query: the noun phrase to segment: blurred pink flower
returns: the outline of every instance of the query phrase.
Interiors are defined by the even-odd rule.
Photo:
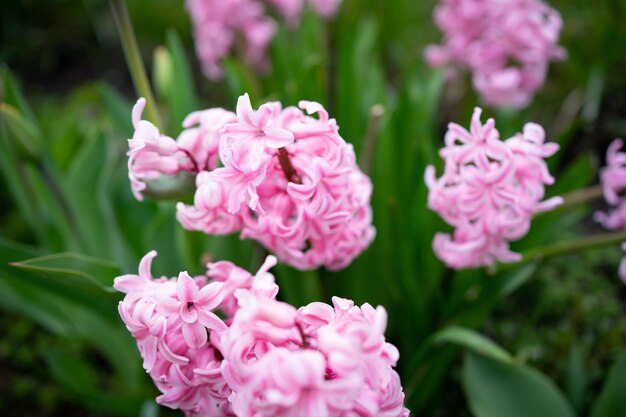
[[[566,51],[557,45],[562,23],[559,13],[541,0],[441,0],[434,12],[435,22],[444,33],[444,42],[442,46],[431,45],[425,51],[426,60],[432,66],[445,66],[450,65],[466,68],[472,73],[474,87],[487,105],[523,107],[529,104],[533,96],[544,84],[550,60],[566,58]]]
[[[626,153],[619,150],[623,149],[623,141],[620,139],[616,139],[609,145],[606,156],[606,166],[600,170],[600,178],[604,193],[605,200],[610,207],[609,212],[601,212],[599,211],[594,214],[594,219],[608,229],[613,230],[622,230],[626,229],[626,197],[623,196],[626,189]],[[619,268],[619,276],[626,285],[626,257],[622,259]],[[622,250],[626,251],[626,241],[622,245]]]
[[[275,21],[267,15],[264,2],[257,0],[186,0],[186,7],[192,21],[195,40],[196,53],[201,63],[204,74],[211,80],[220,80],[223,76],[222,60],[230,54],[236,47],[240,48],[248,63],[260,70],[268,70],[267,50],[277,30]],[[288,24],[293,27],[297,25],[304,6],[304,0],[268,0],[269,5],[275,7],[279,13],[283,15]],[[326,18],[334,16],[342,0],[308,0],[313,10],[319,15]]]
[[[624,145],[622,139],[615,139],[609,146],[607,151],[606,160],[607,165],[600,170],[600,179],[603,187],[605,200],[612,207],[607,213],[603,212],[595,212],[594,219],[606,228],[612,230],[622,230],[626,228],[626,198],[623,197],[624,190],[626,190],[626,153],[620,151]]]
[[[509,250],[509,241],[520,239],[528,233],[531,220],[535,213],[553,208],[563,201],[559,196],[544,200],[544,186],[555,183],[543,159],[554,154],[558,149],[558,144],[545,142],[545,134],[542,127],[533,123],[527,123],[522,132],[502,142],[492,118],[483,125],[480,120],[482,109],[476,108],[473,113],[470,132],[451,122],[445,137],[445,147],[439,151],[444,161],[444,172],[440,178],[436,178],[435,168],[430,166],[426,168],[425,181],[429,189],[428,206],[455,229],[452,235],[438,232],[433,241],[433,248],[437,256],[453,269],[472,268],[491,265],[497,261],[512,262],[519,260],[520,255]]]
[[[626,257],[623,257],[621,261],[619,267],[618,274],[624,284],[626,284]],[[624,242],[621,247],[622,251],[626,251],[626,242]]]

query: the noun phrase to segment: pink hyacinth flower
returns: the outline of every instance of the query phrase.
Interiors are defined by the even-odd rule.
[[[528,233],[532,217],[538,212],[549,210],[562,203],[560,196],[544,200],[544,186],[555,183],[543,159],[554,154],[558,149],[558,144],[545,142],[545,132],[541,126],[531,123],[525,125],[522,132],[502,142],[493,119],[489,119],[484,125],[480,122],[481,109],[475,108],[469,132],[457,124],[451,123],[445,137],[445,147],[439,152],[445,162],[443,175],[437,179],[434,166],[427,167],[425,174],[426,185],[429,189],[428,206],[455,228],[453,235],[438,233],[433,240],[434,253],[451,268],[460,269],[492,265],[496,262],[514,262],[520,260],[520,255],[509,250],[509,241],[520,239]]]
[[[435,22],[444,34],[443,45],[431,45],[425,51],[425,58],[430,65],[436,67],[450,65],[467,69],[472,73],[473,85],[483,100],[488,104],[495,106],[525,107],[529,104],[533,96],[544,84],[550,60],[564,59],[566,52],[557,44],[562,24],[560,14],[541,0],[441,0],[433,13]]]
[[[181,151],[175,141],[171,138],[160,134],[158,128],[151,123],[140,119],[147,101],[141,97],[132,109],[132,119],[135,130],[132,138],[128,140],[129,148],[128,154],[129,158],[128,162],[129,176],[133,193],[137,200],[143,200],[143,192],[146,188],[145,181],[157,179],[162,175],[173,175],[181,171],[193,169],[193,163],[185,152]]]
[[[264,158],[263,157],[266,148],[275,149],[281,148],[293,143],[294,139],[293,133],[276,125],[276,116],[280,110],[280,106],[273,103],[269,103],[261,106],[257,112],[252,109],[249,97],[247,93],[238,98],[237,107],[237,122],[225,125],[223,132],[226,140],[246,141],[246,146],[244,168],[254,171],[258,169]]]
[[[620,139],[616,139],[609,145],[606,156],[606,166],[601,169],[600,174],[600,179],[602,184],[605,199],[610,208],[608,212],[603,212],[599,211],[594,214],[594,219],[608,229],[613,230],[622,230],[626,229],[626,197],[624,197],[624,190],[626,190],[626,153],[621,150],[624,142]],[[621,279],[626,285],[626,257],[621,260],[618,273]],[[626,250],[626,242],[622,244],[622,250]]]
[[[226,327],[222,320],[212,311],[221,303],[223,296],[221,292],[223,284],[216,282],[207,285],[200,289],[195,281],[185,272],[180,272],[177,282],[176,298],[168,296],[158,296],[157,312],[168,318],[174,317],[176,322],[179,318],[182,322],[182,333],[187,345],[192,348],[200,348],[209,340],[206,329],[215,330],[224,330]]]

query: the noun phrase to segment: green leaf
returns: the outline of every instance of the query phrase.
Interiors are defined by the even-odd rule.
[[[48,255],[16,262],[11,262],[12,266],[25,270],[49,275],[53,277],[59,277],[69,283],[70,282],[83,287],[100,290],[111,293],[116,292],[112,287],[114,277],[120,276],[120,271],[116,264],[91,256],[75,253],[62,253],[58,254]]]
[[[43,353],[52,375],[60,384],[64,386],[87,407],[93,410],[104,411],[118,415],[131,416],[137,415],[144,400],[144,396],[137,393],[123,392],[118,385],[115,390],[121,392],[113,392],[103,391],[99,386],[97,372],[93,365],[80,356],[75,352],[66,352],[57,350]]]
[[[130,135],[132,130],[131,111],[132,107],[124,97],[112,86],[104,82],[99,82],[97,86],[97,90],[100,96],[100,100],[107,116],[110,120],[112,130],[116,133],[120,132],[125,134]],[[122,141],[126,138],[119,138]]]
[[[40,159],[42,147],[41,138],[37,129],[22,116],[16,108],[4,103],[0,103],[0,123],[7,127],[8,138],[12,143],[16,150],[20,159],[36,160]]]
[[[582,345],[576,342],[571,350],[569,355],[567,371],[567,375],[566,392],[569,399],[576,411],[580,414],[583,408],[585,397],[585,391],[587,383],[587,376],[585,370],[585,355]]]
[[[178,132],[182,129],[181,125],[185,117],[193,111],[198,110],[198,102],[192,74],[184,47],[177,32],[170,29],[167,33],[167,46],[172,58],[172,79],[170,85],[169,103],[171,111],[170,126],[173,134]]]
[[[0,96],[0,101],[8,104],[14,107],[32,124],[36,127],[36,120],[33,113],[28,104],[19,86],[8,67],[4,66],[0,70],[2,77],[2,88]]]
[[[60,381],[74,390],[80,392],[96,386],[98,378],[93,368],[80,357],[77,352],[65,352],[52,350],[43,353],[44,357],[56,379]]]
[[[456,326],[450,326],[438,332],[434,336],[434,341],[439,343],[442,342],[448,342],[457,344],[474,352],[502,362],[510,363],[513,362],[513,357],[505,350],[494,342],[475,331],[470,329]]]
[[[575,417],[574,411],[561,392],[554,383],[536,370],[517,364],[503,362],[469,352],[466,357],[463,369],[463,383],[470,410],[477,417]]]
[[[626,408],[626,356],[621,356],[613,366],[606,381],[599,397],[593,406],[591,417],[615,417],[623,415]]]

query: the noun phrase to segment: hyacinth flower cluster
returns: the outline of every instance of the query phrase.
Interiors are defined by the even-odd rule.
[[[188,416],[285,417],[289,416],[328,417],[368,416],[393,417],[408,416],[409,412],[403,406],[404,396],[398,375],[393,368],[399,357],[398,350],[384,339],[387,315],[383,307],[374,308],[367,303],[358,308],[351,300],[334,297],[332,306],[318,301],[298,309],[275,299],[279,289],[269,269],[276,264],[276,258],[270,255],[255,276],[229,262],[209,263],[206,275],[191,278],[185,271],[173,278],[153,278],[150,264],[157,253],[152,251],[141,260],[138,273],[115,278],[114,288],[126,294],[119,306],[120,316],[137,342],[146,369],[161,393],[156,399],[159,404],[182,411]]]
[[[455,229],[453,234],[438,233],[433,240],[434,253],[450,267],[455,269],[480,267],[493,265],[496,261],[513,262],[521,260],[521,255],[510,250],[508,242],[520,239],[527,234],[533,216],[538,212],[552,209],[562,202],[561,197],[554,197],[543,201],[545,185],[553,184],[554,179],[550,174],[544,159],[556,153],[559,147],[554,143],[545,143],[545,133],[542,127],[533,123],[527,123],[521,132],[503,142],[492,118],[482,125],[480,108],[475,108],[469,131],[454,123],[450,123],[445,138],[445,147],[440,150],[440,155],[445,161],[443,175],[437,179],[433,165],[426,168],[425,179],[429,192],[427,205]]]
[[[616,139],[609,145],[606,156],[606,166],[600,171],[600,179],[602,184],[605,200],[611,208],[608,212],[595,212],[594,219],[607,229],[612,230],[626,230],[626,198],[623,193],[626,189],[626,153],[621,151],[624,145],[622,139]],[[619,269],[619,275],[623,282],[626,283],[626,257],[621,262]],[[622,245],[622,250],[626,251],[626,241]]]
[[[269,0],[265,2],[258,0],[186,0],[186,7],[192,21],[197,55],[202,65],[204,74],[211,80],[219,80],[224,76],[221,61],[231,53],[235,46],[241,46],[248,62],[260,70],[267,69],[269,64],[266,57],[267,49],[277,30],[275,21],[267,14],[265,4],[269,3],[282,15],[290,26],[295,26],[298,22],[305,5],[305,0]],[[319,15],[325,18],[329,18],[335,14],[342,0],[306,0],[311,8]]]
[[[434,13],[435,22],[444,34],[443,45],[430,45],[425,52],[426,60],[432,66],[450,66],[464,68],[471,72],[474,87],[486,104],[497,106],[526,107],[545,81],[550,61],[564,59],[566,55],[565,50],[558,46],[558,42],[562,21],[559,13],[541,0],[441,0]]]
[[[281,261],[302,270],[324,266],[333,271],[345,267],[371,243],[375,235],[370,204],[372,188],[370,179],[357,167],[354,149],[339,136],[337,124],[319,103],[302,101],[299,108],[293,107],[282,108],[278,102],[265,103],[257,111],[253,110],[247,93],[238,99],[236,115],[220,108],[191,113],[183,123],[185,129],[176,140],[161,134],[153,124],[140,118],[146,100],[140,99],[133,110],[134,136],[129,141],[129,176],[134,195],[141,200],[148,184],[164,175],[172,176],[184,173],[195,176],[196,188],[193,205],[177,203],[177,218],[184,228],[214,235],[224,235],[239,232],[241,237],[254,239],[278,256]]]

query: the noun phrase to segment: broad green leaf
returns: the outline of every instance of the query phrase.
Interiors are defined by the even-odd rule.
[[[118,316],[116,297],[103,291],[100,286],[90,285],[98,289],[95,294],[82,288],[67,285],[67,279],[51,280],[56,273],[41,277],[32,271],[10,267],[5,262],[0,262],[0,308],[14,311],[30,318],[52,332],[71,339],[89,342],[101,352],[114,371],[118,385],[130,393],[137,392],[143,385],[143,372],[136,345]],[[4,258],[5,252],[12,257],[33,255],[16,247],[5,246],[9,250],[0,252],[0,258]],[[63,273],[57,278],[64,278]],[[42,257],[36,259],[46,259]]]
[[[17,268],[61,278],[66,279],[68,283],[72,283],[85,288],[97,289],[111,293],[115,291],[112,287],[113,279],[121,274],[116,264],[91,256],[75,253],[61,253],[59,254],[48,255],[21,261],[11,262],[11,265]]]
[[[29,318],[43,327],[52,333],[69,337],[76,334],[76,330],[69,313],[67,309],[67,300],[53,293],[43,290],[24,277],[18,277],[11,275],[4,269],[0,269],[0,308],[3,310],[9,310]]]
[[[12,143],[17,152],[18,157],[23,160],[31,160],[35,161],[39,159],[42,151],[42,145],[40,136],[36,128],[23,117],[16,108],[4,103],[0,103],[0,123],[7,126],[8,138]]]
[[[130,135],[132,127],[131,114],[131,106],[115,88],[104,82],[100,82],[97,87],[105,113],[110,120],[112,129],[116,133],[118,132]],[[124,141],[125,137],[119,137],[120,141]]]
[[[67,385],[72,389],[79,392],[95,388],[98,380],[96,373],[92,367],[80,356],[80,352],[65,352],[57,350],[43,352],[44,357],[56,379]]]
[[[576,410],[579,415],[583,409],[585,398],[585,393],[587,382],[587,377],[585,369],[585,362],[586,358],[584,350],[580,343],[576,343],[571,349],[568,360],[567,370],[566,393],[575,410]]]
[[[8,139],[8,128],[5,123],[0,123],[0,172],[9,191],[16,208],[26,221],[40,243],[51,246],[51,242],[48,237],[46,226],[46,218],[43,214],[43,209],[38,198],[33,189],[32,184],[25,168],[24,163],[20,162],[15,152]]]
[[[477,417],[575,417],[576,415],[562,393],[553,382],[534,369],[517,364],[507,363],[483,356],[468,352],[463,368],[463,383],[470,410]]]
[[[33,113],[28,104],[19,86],[8,67],[4,66],[0,69],[2,76],[2,89],[0,92],[0,102],[4,102],[14,107],[32,124],[36,127],[36,120]]]
[[[251,100],[258,100],[257,94],[260,88],[256,88],[255,81],[252,74],[247,70],[243,64],[236,60],[231,58],[225,58],[222,64],[224,69],[225,81],[228,91],[230,97],[229,102],[234,104],[239,96],[247,92],[252,94]]]
[[[76,220],[82,232],[87,237],[85,251],[107,259],[112,259],[113,242],[109,234],[115,230],[116,225],[110,223],[110,219],[105,217],[101,211],[98,202],[101,184],[99,179],[107,157],[107,151],[104,139],[100,133],[83,138],[83,145],[73,158],[72,163],[64,181],[64,185],[67,190],[71,190],[71,204],[74,209]]]
[[[57,351],[44,352],[44,356],[54,378],[71,391],[74,398],[78,399],[89,409],[100,412],[105,411],[117,415],[136,416],[140,409],[145,397],[137,393],[131,393],[122,390],[120,386],[114,387],[112,391],[104,391],[99,385],[97,370],[81,356],[77,356],[77,352]]]
[[[170,90],[168,99],[171,113],[170,120],[170,124],[171,134],[177,134],[182,129],[181,125],[185,117],[193,111],[198,110],[198,101],[194,84],[193,77],[185,50],[180,38],[175,30],[169,30],[167,33],[167,47],[172,59],[172,68],[169,89]]]
[[[456,326],[450,326],[434,334],[434,342],[445,342],[454,343],[481,355],[486,356],[499,361],[507,363],[513,362],[512,356],[505,350],[494,342],[475,331],[470,329]]]
[[[593,406],[591,417],[615,417],[623,415],[626,409],[626,356],[621,356],[612,367],[599,397]]]

